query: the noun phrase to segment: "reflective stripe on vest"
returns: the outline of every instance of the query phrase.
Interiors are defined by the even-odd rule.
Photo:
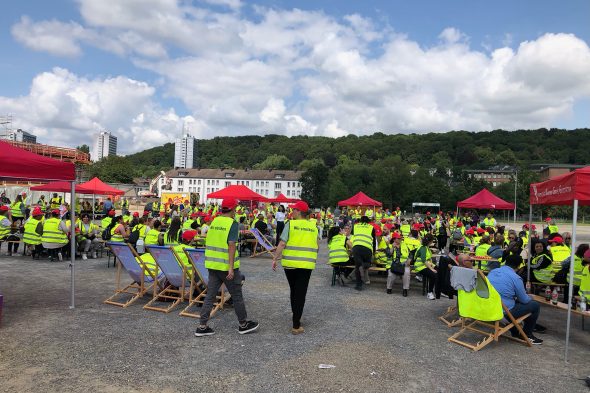
[[[115,242],[124,242],[124,238],[123,237],[119,232],[115,232],[118,228],[118,227],[122,225],[123,224],[116,224],[111,230],[111,237],[110,241]]]
[[[534,270],[534,275],[536,279],[543,283],[551,283],[554,275],[553,272],[552,265],[550,265],[544,269],[540,269]],[[542,257],[549,258],[545,254],[541,254],[541,255],[534,257],[531,262],[532,265],[536,264],[538,260]]]
[[[346,243],[346,236],[339,234],[333,237],[328,245],[329,253],[328,251],[329,261],[330,264],[339,263],[346,263],[349,259],[349,255],[346,248],[345,241]]]
[[[9,235],[11,231],[11,225],[6,226],[0,225],[0,238],[3,238]],[[0,221],[4,220],[7,217],[3,216],[0,216]]]
[[[582,264],[582,259],[576,255],[574,257],[574,285],[576,286],[580,286],[581,279],[584,266]],[[569,284],[569,272],[568,270],[567,281]]]
[[[582,271],[579,291],[579,295],[581,296],[585,296],[587,302],[590,301],[590,276],[589,265],[585,265]]]
[[[68,244],[68,239],[66,233],[62,232],[59,228],[61,221],[56,218],[50,218],[45,221],[43,228],[43,233],[41,238],[42,242],[49,243]]]
[[[314,223],[307,220],[299,219],[290,221],[289,228],[289,238],[283,251],[282,260],[282,266],[285,267],[310,269],[314,269],[316,264],[318,247],[318,231],[317,227]]]
[[[563,261],[568,258],[571,254],[571,250],[567,247],[563,245],[559,245],[557,246],[553,246],[550,251],[553,261],[552,266],[554,274],[558,272],[562,269]]]
[[[41,236],[36,231],[37,226],[42,221],[37,220],[32,217],[30,217],[27,221],[24,226],[23,242],[27,244],[36,245],[41,244]]]
[[[145,237],[144,245],[158,245],[158,239],[160,232],[159,230],[154,229],[150,229]]]
[[[486,243],[481,244],[476,247],[475,251],[475,256],[479,257],[483,257],[488,256],[487,252],[491,245]],[[480,262],[481,270],[487,270],[488,261],[484,260],[480,260],[482,261],[477,261]]]
[[[417,272],[419,272],[423,270],[427,267],[426,264],[427,261],[431,260],[432,256],[432,254],[429,248],[425,246],[420,246],[420,247],[416,249],[414,265],[413,269]],[[420,250],[420,249],[424,247],[426,248],[426,259],[424,260],[418,260],[417,257]]]
[[[367,248],[373,252],[373,239],[372,234],[374,227],[368,224],[355,224],[354,227],[353,247],[356,246],[362,246]]]
[[[235,222],[232,218],[223,216],[218,216],[213,221],[207,233],[205,255],[205,268],[221,271],[229,271],[229,258],[228,237],[232,226]],[[240,266],[240,262],[237,247],[236,248],[234,258],[234,269],[238,269]]]
[[[22,218],[25,216],[24,215],[21,210],[22,204],[22,202],[16,202],[16,201],[12,203],[10,207],[12,212],[12,217],[15,218]]]

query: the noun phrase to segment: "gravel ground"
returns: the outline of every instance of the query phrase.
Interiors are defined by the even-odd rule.
[[[217,333],[212,337],[194,338],[195,320],[178,316],[178,311],[166,314],[142,310],[143,299],[126,309],[101,304],[114,288],[115,269],[106,267],[106,259],[78,263],[77,309],[69,310],[69,271],[66,264],[33,261],[28,258],[0,257],[0,290],[4,295],[4,312],[0,335],[0,392],[119,392],[123,391],[162,392],[226,391],[237,392],[382,392],[386,391],[455,392],[495,391],[540,392],[588,392],[582,380],[589,373],[590,337],[587,327],[583,332],[581,318],[574,315],[569,365],[564,364],[565,312],[543,307],[540,322],[548,327],[544,345],[530,348],[503,339],[476,353],[447,341],[454,330],[443,325],[437,318],[452,301],[445,299],[429,301],[421,295],[421,285],[413,280],[409,298],[402,298],[399,280],[394,295],[385,295],[385,276],[372,276],[370,288],[360,293],[349,287],[330,287],[331,269],[322,264],[312,275],[303,321],[306,331],[300,336],[291,336],[288,285],[283,272],[271,270],[269,258],[244,259],[242,271],[247,277],[244,292],[249,315],[261,324],[258,332],[242,336],[236,333],[237,323],[232,307],[218,313],[211,322]],[[320,363],[336,365],[334,369],[318,369]],[[325,261],[326,250],[322,245],[322,257]]]

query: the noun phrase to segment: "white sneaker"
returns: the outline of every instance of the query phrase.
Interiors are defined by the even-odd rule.
[[[430,291],[427,295],[427,298],[430,300],[435,300],[435,297],[433,293],[431,292]]]
[[[370,284],[370,280],[368,280],[364,282],[366,283],[364,284],[369,285]]]
[[[423,280],[422,276],[420,275],[416,275],[416,277],[415,277],[417,281],[422,282]]]
[[[59,252],[58,255],[58,259],[59,261],[63,261],[63,257],[61,252]]]
[[[82,260],[87,260],[88,258],[87,257],[87,253],[83,253],[82,256]]]
[[[92,253],[92,258],[95,259],[97,259],[97,253],[95,252]]]
[[[14,257],[20,257],[23,255],[17,252],[16,252],[11,255]]]

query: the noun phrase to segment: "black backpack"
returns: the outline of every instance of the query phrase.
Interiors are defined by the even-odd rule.
[[[101,237],[103,241],[109,241],[111,238],[111,232],[109,227],[108,227],[104,230],[103,231]]]

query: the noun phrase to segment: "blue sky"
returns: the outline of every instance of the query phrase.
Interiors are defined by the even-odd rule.
[[[170,141],[186,123],[198,137],[265,132],[338,136],[348,133],[444,131],[454,129],[486,130],[495,128],[588,127],[590,82],[581,70],[589,65],[590,1],[348,1],[271,1],[241,2],[237,0],[112,2],[95,0],[6,2],[0,15],[0,44],[4,50],[0,70],[3,76],[0,97],[0,113],[13,113],[17,126],[35,131],[42,140],[59,132],[57,143],[72,145],[90,141],[92,133],[106,128],[122,135],[124,153]],[[110,14],[116,4],[120,12]]]

